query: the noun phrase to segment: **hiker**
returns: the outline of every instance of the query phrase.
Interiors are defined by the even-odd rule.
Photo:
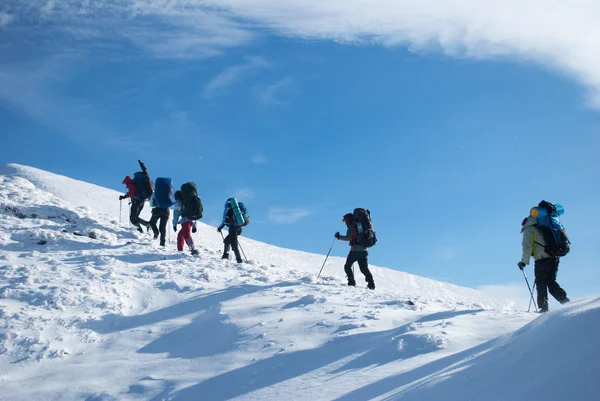
[[[358,219],[355,219],[355,215],[351,213],[348,213],[343,216],[342,221],[347,225],[347,231],[346,235],[342,235],[337,231],[334,236],[337,240],[348,241],[351,248],[347,257],[344,268],[348,281],[347,286],[356,286],[356,284],[352,267],[355,262],[358,262],[360,270],[365,277],[365,281],[367,282],[367,288],[374,290],[375,288],[373,277],[368,267],[368,253],[367,249],[370,245],[359,240],[359,234]],[[357,210],[365,210],[363,209],[356,209],[355,214]]]
[[[181,225],[181,229],[177,236],[177,251],[183,251],[184,247],[184,243],[188,245],[192,255],[197,255],[198,251],[195,247],[190,231],[195,234],[197,230],[195,221],[191,220],[186,217],[182,217],[183,205],[183,199],[181,191],[177,190],[174,195],[176,202],[174,207],[173,228],[176,233],[177,231],[177,226],[179,222]]]
[[[537,300],[540,313],[548,312],[548,291],[556,300],[562,304],[570,302],[565,291],[556,281],[560,257],[566,255],[569,249],[569,242],[566,232],[560,223],[553,229],[548,227],[550,221],[549,216],[554,220],[558,221],[558,214],[551,203],[542,201],[537,208],[532,208],[530,215],[522,221],[522,260],[516,265],[522,270],[530,262],[530,255],[534,258],[535,285],[537,286]],[[546,204],[549,205],[549,213],[545,210]]]
[[[149,229],[149,223],[139,217],[146,200],[150,199],[153,193],[153,185],[150,179],[145,166],[139,159],[138,161],[143,172],[136,172],[133,179],[129,176],[125,177],[122,183],[126,185],[128,190],[126,194],[119,197],[120,201],[127,198],[131,198],[130,217],[131,224],[136,227],[139,232],[143,233],[142,225]]]
[[[243,202],[239,202],[234,198],[229,198],[225,203],[222,222],[216,231],[220,232],[226,225],[228,229],[228,234],[224,239],[224,251],[221,259],[229,259],[229,252],[231,248],[235,255],[237,263],[241,263],[242,261],[239,248],[238,238],[242,233],[242,227],[248,225],[250,221],[246,208]]]
[[[160,232],[160,246],[164,247],[166,238],[166,228],[170,214],[170,208],[175,202],[173,188],[170,178],[160,177],[156,179],[155,186],[155,190],[149,202],[152,209],[152,216],[149,223],[154,235],[154,239],[158,238]],[[160,229],[158,228],[156,223],[160,220]]]

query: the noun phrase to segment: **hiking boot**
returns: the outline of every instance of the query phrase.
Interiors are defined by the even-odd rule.
[[[165,247],[165,242],[163,241],[161,241],[160,244],[161,247]]]
[[[564,304],[571,302],[569,301],[571,300],[567,297],[566,297],[559,303]]]
[[[348,281],[347,285],[350,286],[356,286],[356,283],[354,279],[348,279]]]
[[[138,232],[143,233],[144,233],[144,232],[141,226],[140,225],[137,229]]]
[[[374,282],[369,282],[367,286],[368,289],[373,290],[375,289],[375,285]]]
[[[154,240],[158,239],[159,235],[157,234],[156,233],[153,237]]]
[[[236,262],[239,263],[243,263],[243,260],[241,259],[236,259]]]
[[[538,310],[538,314],[539,312],[540,314],[548,312],[548,308],[542,308]]]
[[[229,255],[226,251],[225,254],[224,252],[221,259],[229,259]]]
[[[195,249],[191,251],[191,254],[194,255],[198,255],[199,253],[200,252],[196,249]]]

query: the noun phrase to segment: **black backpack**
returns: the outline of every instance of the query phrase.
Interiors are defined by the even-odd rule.
[[[203,206],[201,201],[198,195],[196,186],[194,182],[189,182],[181,185],[182,203],[182,207],[181,216],[187,218],[191,220],[197,220],[203,218]]]
[[[151,179],[144,164],[141,160],[137,160],[142,170],[143,171],[134,173],[133,181],[137,189],[136,197],[137,197],[143,200],[147,200],[150,199],[154,192],[154,184]]]
[[[373,228],[372,222],[371,220],[370,211],[362,208],[356,208],[353,213],[353,223],[356,227],[358,232],[356,239],[354,240],[354,244],[368,248],[376,244],[377,240],[376,234]]]
[[[545,209],[546,215],[537,217],[538,224],[535,225],[541,232],[544,238],[545,246],[535,242],[544,248],[546,253],[556,257],[561,257],[566,256],[569,252],[571,243],[564,227],[560,222],[558,213],[555,206],[551,203],[543,200],[538,204],[538,209]]]

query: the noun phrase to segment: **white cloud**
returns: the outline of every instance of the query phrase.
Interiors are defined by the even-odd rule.
[[[258,96],[259,102],[263,104],[268,105],[278,104],[282,103],[278,98],[279,95],[288,88],[289,88],[292,82],[291,77],[286,77],[268,85],[261,85],[256,87],[256,91]]]
[[[255,197],[255,193],[251,189],[245,188],[240,188],[233,191],[234,197],[241,200],[246,199],[251,199]]]
[[[388,46],[401,45],[415,51],[441,51],[450,56],[480,59],[503,56],[527,60],[567,73],[588,87],[593,105],[600,106],[600,2],[593,0],[553,1],[539,0],[490,0],[484,1],[462,0],[425,0],[421,1],[403,0],[290,0],[286,1],[274,0],[214,0],[206,3],[223,7],[236,15],[271,29],[282,35],[308,39],[327,39],[345,43],[374,43]]]
[[[305,209],[299,208],[282,208],[274,207],[269,209],[268,214],[269,219],[274,222],[278,224],[291,224],[296,222],[305,217],[310,216],[311,212]]]
[[[254,70],[267,67],[269,65],[267,61],[259,57],[254,57],[242,64],[229,67],[219,74],[204,87],[203,96],[208,99],[215,97],[215,96],[224,92],[228,88],[244,78]]]
[[[268,160],[263,154],[259,153],[257,153],[251,159],[254,164],[265,164],[269,161]]]
[[[46,38],[52,35],[53,41],[49,46],[56,46],[61,32],[68,40],[64,50],[72,50],[75,43],[80,43],[80,49],[91,49],[92,45],[109,41],[113,47],[120,47],[124,38],[156,57],[198,58],[218,55],[225,49],[250,43],[265,32],[306,40],[332,40],[344,44],[367,43],[389,46],[403,46],[415,51],[438,51],[453,57],[480,59],[500,57],[517,60],[527,60],[564,73],[584,84],[589,90],[591,104],[600,108],[600,2],[595,0],[548,1],[544,0],[489,0],[485,1],[463,0],[285,0],[179,0],[175,1],[153,0],[107,0],[100,2],[30,0],[11,3],[11,15],[2,17],[5,24],[18,24],[22,21],[28,29],[22,31],[47,45]],[[224,75],[215,87],[226,86],[235,80]],[[130,49],[123,48],[123,54],[131,55]]]
[[[14,16],[5,12],[1,12],[0,10],[0,28],[2,28],[8,25],[14,18]]]

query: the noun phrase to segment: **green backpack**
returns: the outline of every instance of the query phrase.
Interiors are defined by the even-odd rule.
[[[198,196],[196,184],[192,182],[188,182],[181,186],[182,202],[182,209],[181,214],[182,216],[191,220],[197,220],[203,218],[203,204]]]

